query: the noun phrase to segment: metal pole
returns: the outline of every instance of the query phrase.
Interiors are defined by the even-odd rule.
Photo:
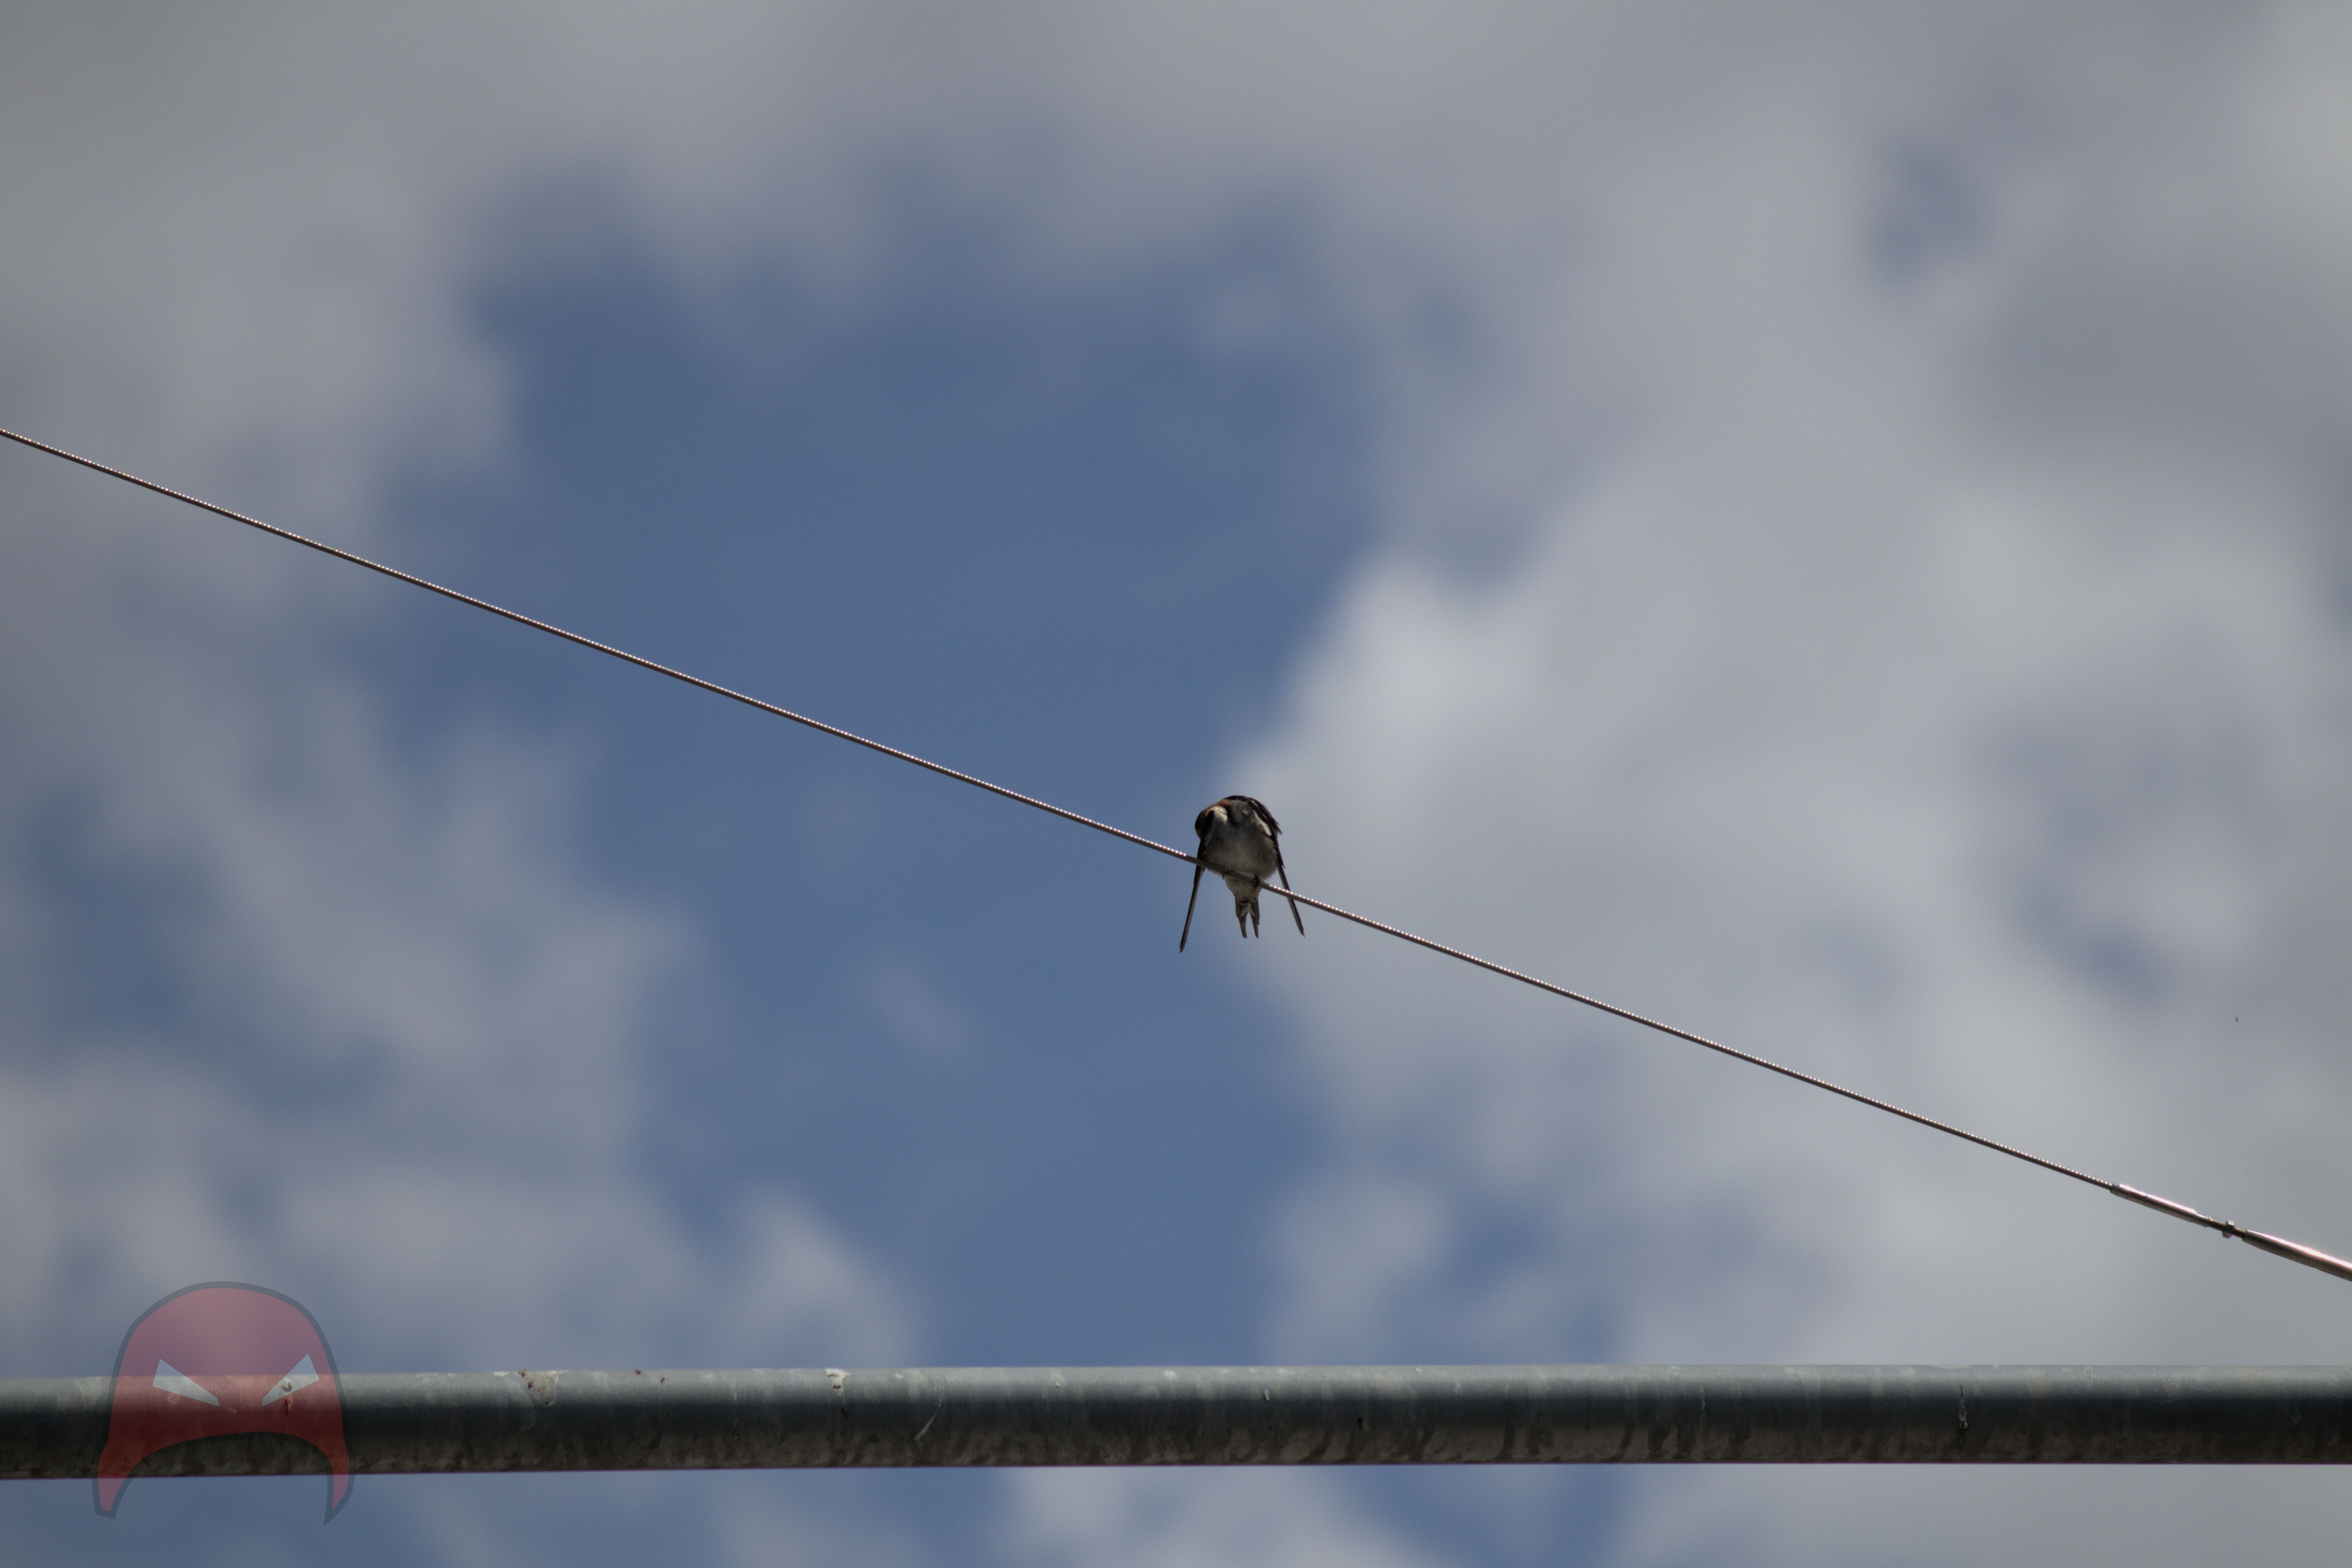
[[[616,1371],[352,1375],[338,1378],[354,1474],[749,1468],[1685,1462],[1815,1463],[2344,1463],[2352,1460],[2352,1367],[1555,1365],[1551,1366]],[[90,1477],[107,1436],[110,1378],[0,1379],[0,1479]],[[324,1469],[318,1451],[280,1436],[217,1437],[154,1453],[141,1475],[283,1474]]]

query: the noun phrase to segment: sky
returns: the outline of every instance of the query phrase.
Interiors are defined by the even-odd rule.
[[[1226,791],[1267,800],[1300,889],[2210,1212],[2346,1253],[2352,752],[2352,15],[2329,5],[708,5],[686,11],[492,2],[357,12],[272,5],[16,6],[0,21],[0,423],[1167,842]],[[2343,1284],[2047,1175],[1323,919],[1235,939],[1213,886],[1181,956],[1183,867],[12,447],[0,475],[0,1376],[100,1374],[148,1305],[197,1281],[245,1280],[300,1300],[348,1371],[639,1366],[1533,1362],[2343,1363]],[[0,1530],[41,1563],[533,1562],[1495,1565],[2314,1560],[2352,1523],[2326,1473],[1786,1468],[365,1478],[320,1538],[321,1479],[135,1482],[109,1521],[79,1482],[0,1488]]]

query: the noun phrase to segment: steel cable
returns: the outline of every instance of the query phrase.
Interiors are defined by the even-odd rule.
[[[1186,863],[1206,865],[1199,858],[1176,848],[605,643],[0,426],[0,436],[32,449],[600,653]],[[1578,1004],[2019,1160],[2350,1281],[2352,1262],[2275,1236],[2204,1215],[2192,1207],[2073,1167],[1513,968],[1293,890],[1263,887],[1265,891]]]

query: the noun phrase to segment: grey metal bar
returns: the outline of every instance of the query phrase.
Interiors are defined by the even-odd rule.
[[[1544,1365],[1521,1366],[627,1371],[352,1375],[339,1379],[354,1474],[749,1468],[1687,1462],[1843,1463],[2344,1463],[2352,1460],[2352,1367]],[[0,1379],[0,1479],[89,1478],[106,1438],[110,1378]],[[140,1475],[280,1474],[323,1470],[318,1452],[282,1436],[218,1437],[155,1453]]]

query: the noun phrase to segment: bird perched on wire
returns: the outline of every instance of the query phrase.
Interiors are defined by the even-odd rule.
[[[1216,869],[1234,898],[1236,917],[1244,938],[1260,926],[1259,894],[1268,872],[1279,877],[1286,891],[1289,886],[1279,844],[1280,826],[1263,802],[1244,795],[1231,795],[1217,800],[1199,813],[1194,825],[1199,840],[1198,861],[1180,944],[1180,953],[1185,947],[1203,869]],[[1294,900],[1290,906],[1300,934],[1304,934],[1303,919]]]

